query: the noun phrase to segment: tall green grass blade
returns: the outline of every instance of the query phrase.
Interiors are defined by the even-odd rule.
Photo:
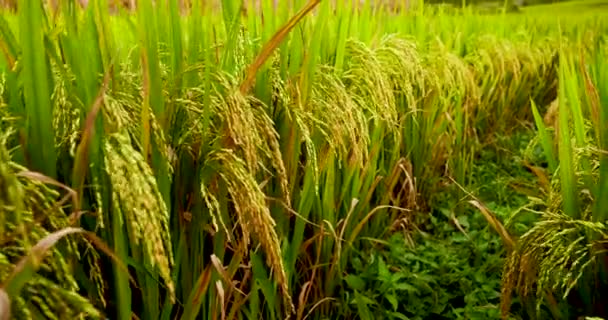
[[[532,99],[531,102],[531,107],[537,128],[538,132],[545,156],[547,160],[550,172],[555,172],[557,166],[557,162],[555,154],[553,148],[553,140],[552,140],[541,116],[536,105]]]
[[[309,46],[308,52],[314,53],[316,54],[308,54],[304,61],[305,69],[300,80],[301,88],[303,96],[303,102],[306,103],[311,93],[313,80],[315,78],[315,74],[322,52],[322,43],[321,38],[325,35],[326,23],[330,9],[328,0],[320,8],[320,12],[315,24]]]
[[[262,293],[263,293],[264,297],[267,307],[270,319],[278,319],[277,315],[280,313],[280,303],[281,299],[279,297],[278,290],[276,290],[276,287],[270,279],[267,274],[266,268],[264,267],[265,263],[258,253],[252,252],[251,255],[251,260],[253,275],[253,277],[259,286]]]
[[[5,56],[6,62],[8,63],[8,67],[12,69],[21,51],[19,44],[8,23],[4,16],[0,16],[0,47]]]
[[[164,155],[167,147],[165,141],[161,141],[157,138],[152,139],[152,119],[148,113],[151,109],[163,135],[171,131],[172,115],[168,111],[163,92],[163,87],[161,71],[161,60],[159,56],[159,47],[158,28],[164,26],[165,16],[158,16],[158,9],[154,8],[152,2],[145,1],[138,6],[139,36],[143,45],[141,54],[144,77],[144,102],[142,108],[143,147],[144,155],[149,160],[154,172],[157,185],[162,198],[167,207],[171,209],[171,185],[170,168]],[[159,286],[159,278],[163,277],[167,286],[167,296],[169,300],[174,300],[174,289],[167,274],[160,274],[156,273],[139,274],[143,281],[144,295],[150,303],[144,306],[146,317],[156,319],[160,316],[159,311],[159,306],[161,302]],[[140,257],[145,265],[152,267],[153,263],[144,255]],[[169,251],[168,262],[173,263],[172,255]],[[160,7],[163,3],[156,3]],[[182,40],[172,39],[176,42]],[[178,54],[181,54],[181,46]]]
[[[567,75],[566,70],[569,60],[563,51],[560,55],[559,82],[560,80],[559,95],[559,154],[561,185],[561,193],[563,198],[564,206],[564,213],[573,218],[579,218],[580,214],[576,186],[575,174],[574,151],[572,144],[570,130],[570,115],[571,111],[569,107],[570,102],[567,96],[566,86],[567,80]]]
[[[598,146],[600,150],[599,159],[599,179],[597,183],[598,192],[594,210],[593,220],[599,222],[605,222],[608,218],[608,88],[608,76],[605,70],[608,70],[608,64],[606,63],[605,54],[603,56],[597,52],[594,65],[595,75],[595,84],[599,91],[599,140]]]
[[[334,66],[338,72],[343,69],[346,49],[347,38],[348,38],[351,21],[351,15],[343,14],[338,16],[339,21],[338,25],[339,25],[338,29],[336,45],[335,60]],[[347,12],[351,12],[353,10],[352,5],[352,1],[348,1],[344,8]]]
[[[221,60],[222,69],[229,72],[234,72],[234,69],[240,67],[238,60],[240,58],[238,50],[239,35],[241,32],[241,24],[240,13],[243,9],[244,4],[242,1],[238,8],[236,2],[229,0],[222,0],[222,11],[226,40]]]
[[[199,313],[201,308],[204,301],[203,296],[208,290],[210,284],[211,274],[211,270],[209,266],[201,273],[196,282],[195,285],[188,298],[185,305],[183,314],[182,319],[187,320],[192,320],[196,319]]]
[[[572,123],[574,131],[574,136],[576,140],[576,148],[583,148],[587,146],[589,142],[586,135],[583,111],[581,103],[582,98],[579,93],[580,86],[579,88],[580,81],[574,72],[573,67],[573,63],[568,63],[565,69],[565,77],[566,83],[564,83],[566,95],[572,114]],[[587,157],[584,156],[579,158],[582,171],[583,179],[586,187],[594,196],[597,192],[592,176],[591,165]]]
[[[27,133],[27,139],[24,146],[28,161],[31,165],[31,169],[42,173],[52,178],[56,178],[56,161],[57,157],[54,145],[54,129],[52,125],[53,109],[50,99],[51,89],[54,83],[50,80],[48,61],[43,41],[46,19],[41,2],[32,0],[20,3],[19,15],[20,39],[22,50],[22,59],[23,67],[21,73],[21,79],[23,83],[25,105],[29,106],[25,109]]]
[[[320,0],[312,0],[305,6],[283,26],[279,29],[271,39],[263,47],[257,57],[247,70],[245,78],[241,84],[240,89],[241,93],[247,93],[253,85],[256,75],[258,71],[270,56],[272,53],[281,43],[293,28],[310,12],[320,3]]]
[[[181,90],[183,73],[184,53],[183,46],[182,19],[179,10],[178,1],[169,1],[169,9],[170,13],[169,18],[170,22],[171,40],[169,43],[170,48],[172,48],[172,64],[173,78],[174,96],[179,96]],[[172,108],[167,111],[169,120],[175,111]]]
[[[115,294],[117,298],[117,311],[116,318],[119,320],[129,320],[132,316],[132,291],[128,279],[128,273],[116,266],[113,266],[114,278]],[[116,210],[112,210],[110,225],[111,234],[110,239],[117,256],[120,261],[129,261],[129,242],[126,236],[127,230],[121,211]],[[104,190],[103,195],[104,199],[111,199],[111,190]],[[109,183],[107,177],[103,176],[101,182]],[[106,200],[104,204],[109,204],[110,202]],[[107,210],[113,207],[109,206],[108,205]]]

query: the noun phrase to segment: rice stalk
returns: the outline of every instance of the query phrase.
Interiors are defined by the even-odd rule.
[[[278,235],[274,229],[275,223],[268,208],[265,195],[254,177],[249,170],[246,161],[239,158],[231,149],[222,149],[209,154],[207,160],[226,185],[236,212],[239,224],[243,233],[243,240],[248,247],[252,236],[260,243],[266,256],[266,262],[272,268],[274,276],[283,296],[285,305],[289,312],[293,312],[295,308],[292,302],[288,287],[288,283],[283,263]]]
[[[133,148],[131,139],[124,131],[107,136],[104,148],[106,171],[109,176],[112,187],[112,197],[118,204],[126,222],[130,240],[136,245],[142,247],[149,261],[151,267],[156,268],[172,296],[174,290],[173,281],[171,275],[171,267],[173,263],[173,256],[171,244],[171,236],[168,229],[169,213],[160,193],[151,169],[140,152]]]

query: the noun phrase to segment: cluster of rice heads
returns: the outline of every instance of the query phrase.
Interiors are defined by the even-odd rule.
[[[465,58],[474,66],[477,83],[482,94],[471,125],[478,130],[478,134],[490,140],[495,133],[506,134],[517,128],[518,124],[532,120],[530,109],[530,100],[543,107],[548,105],[557,95],[557,42],[548,40],[540,41],[530,44],[528,40],[507,40],[488,35],[476,39],[472,45],[475,49]]]
[[[83,13],[66,5],[51,19],[38,10],[19,12],[21,27],[16,33],[5,20],[0,27],[1,41],[5,46],[3,103],[0,107],[0,129],[11,129],[33,140],[42,151],[23,145],[17,134],[10,135],[3,157],[1,186],[8,196],[0,224],[13,243],[0,249],[8,267],[39,238],[69,224],[66,213],[80,206],[57,207],[58,193],[17,174],[16,163],[33,165],[76,189],[83,209],[92,213],[81,222],[98,234],[131,269],[129,274],[119,267],[101,269],[93,254],[86,271],[67,263],[89,244],[70,241],[45,261],[48,265],[32,283],[39,289],[22,291],[14,300],[16,310],[34,310],[19,307],[48,288],[58,293],[45,301],[44,314],[62,315],[61,311],[99,316],[104,297],[110,296],[108,314],[130,320],[132,312],[143,318],[197,317],[276,318],[295,312],[302,319],[311,307],[321,315],[332,315],[340,306],[327,300],[341,294],[341,275],[347,270],[350,252],[363,236],[380,237],[402,216],[424,208],[431,192],[440,190],[437,181],[449,175],[464,183],[469,163],[482,135],[508,129],[519,119],[532,118],[525,110],[529,100],[541,101],[554,90],[554,45],[510,41],[493,38],[472,38],[471,51],[460,57],[451,46],[439,40],[409,39],[393,35],[374,38],[370,34],[349,37],[346,28],[335,49],[322,34],[322,24],[339,21],[325,5],[314,24],[303,27],[271,56],[270,63],[261,68],[250,94],[242,85],[257,50],[257,37],[271,38],[256,27],[278,23],[267,16],[264,20],[253,14],[243,18],[227,0],[222,17],[200,13],[195,2],[192,16],[180,17],[174,3],[167,18],[147,2],[137,9],[135,26],[127,15],[108,18],[104,1],[94,1]],[[73,275],[80,271],[89,273],[90,286]],[[318,58],[308,51],[308,44],[323,53]],[[25,236],[18,231],[25,227],[36,229]],[[29,27],[36,31],[36,38],[26,36]],[[76,294],[86,290],[92,302]],[[82,50],[93,62],[81,59]],[[20,34],[22,41],[14,41],[13,34]]]
[[[605,42],[601,42],[600,50],[590,52],[560,49],[559,85],[557,128],[546,127],[537,110],[534,110],[539,135],[549,167],[551,181],[545,185],[546,199],[534,201],[533,205],[540,208],[537,223],[519,239],[517,247],[508,257],[504,270],[502,312],[506,316],[510,307],[512,290],[515,290],[527,302],[530,312],[541,313],[541,306],[547,306],[554,317],[572,317],[571,313],[605,317],[607,312],[604,308],[607,266],[605,257],[608,228],[606,224],[608,208],[607,189],[608,152],[606,153],[608,130],[605,122],[608,116],[606,83]],[[564,301],[575,301],[575,306],[580,310],[571,310],[563,305]]]
[[[8,291],[12,306],[11,319],[29,319],[36,318],[61,319],[66,317],[75,318],[84,313],[95,319],[101,319],[101,314],[87,297],[81,296],[79,283],[88,282],[95,283],[99,288],[103,288],[98,256],[94,251],[83,253],[93,249],[86,241],[79,245],[75,239],[70,238],[50,251],[45,260],[40,264],[38,274],[29,279],[18,295],[10,291],[18,280],[14,273],[23,258],[29,254],[32,246],[51,233],[70,226],[73,222],[73,218],[66,215],[62,208],[68,198],[44,183],[46,179],[13,162],[7,149],[7,141],[15,132],[7,129],[0,137],[0,244],[0,279],[13,286],[2,288]],[[83,272],[85,265],[90,277],[82,279],[76,276],[75,271]],[[96,299],[103,298],[97,291],[90,291],[90,297]],[[1,312],[6,312],[6,305]]]

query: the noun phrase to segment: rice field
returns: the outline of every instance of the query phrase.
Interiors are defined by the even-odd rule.
[[[51,1],[23,0],[4,4],[0,24],[0,319],[586,319],[607,319],[608,240],[608,13],[599,1],[533,6],[490,13],[473,6],[444,6],[415,1],[233,1]]]

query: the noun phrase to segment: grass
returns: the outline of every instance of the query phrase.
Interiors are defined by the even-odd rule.
[[[293,6],[262,0],[256,10],[228,0],[213,9],[194,2],[188,11],[176,2],[142,2],[132,11],[121,9],[110,14],[107,0],[93,0],[84,9],[67,0],[54,10],[36,1],[23,1],[17,10],[0,16],[1,79],[0,122],[0,284],[10,300],[12,316],[18,319],[44,318],[181,319],[373,318],[381,313],[384,318],[565,318],[582,315],[608,316],[601,303],[606,267],[603,258],[606,236],[607,130],[605,62],[606,54],[604,12],[594,9],[578,16],[540,13],[492,15],[428,6],[399,12],[351,2],[295,1]],[[545,115],[557,97],[556,122]],[[0,301],[0,315],[6,315],[6,303]]]
[[[596,12],[608,9],[608,1],[602,0],[592,0],[590,1],[568,1],[546,4],[542,4],[526,7],[522,11],[528,14],[547,14],[549,11],[553,14],[567,15]]]

